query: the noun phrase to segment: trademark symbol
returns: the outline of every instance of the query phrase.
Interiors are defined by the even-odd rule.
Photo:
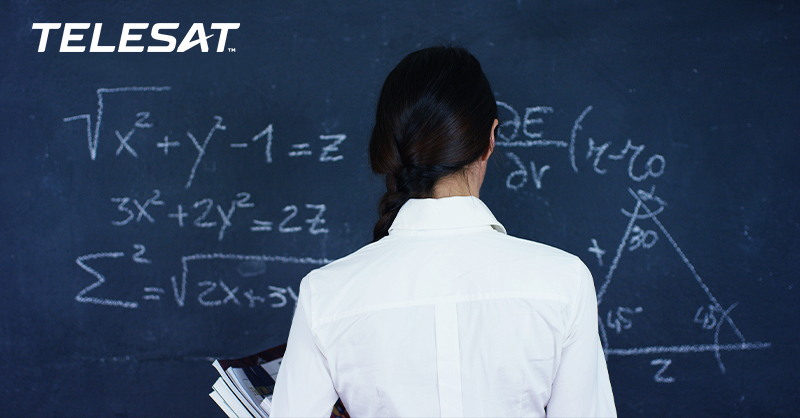
[[[236,52],[236,49],[234,48],[228,48],[228,52]]]

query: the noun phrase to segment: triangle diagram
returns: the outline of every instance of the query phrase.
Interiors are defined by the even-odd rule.
[[[685,254],[657,217],[666,208],[666,202],[655,195],[655,186],[649,191],[627,189],[636,201],[632,211],[621,210],[629,220],[625,232],[616,250],[615,256],[597,293],[600,335],[606,355],[626,356],[671,353],[713,353],[721,371],[725,373],[721,352],[767,348],[771,343],[752,343],[747,341],[733,320],[737,303],[726,305],[715,298]]]

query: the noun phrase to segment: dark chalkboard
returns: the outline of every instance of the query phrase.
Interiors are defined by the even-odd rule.
[[[310,270],[369,243],[382,182],[368,171],[366,149],[377,93],[386,74],[407,53],[432,44],[453,43],[467,47],[481,60],[501,106],[500,140],[480,196],[513,235],[544,242],[579,255],[593,272],[598,293],[601,334],[620,416],[799,416],[798,345],[800,247],[800,145],[800,5],[796,2],[565,1],[353,2],[188,2],[170,5],[134,2],[8,2],[0,18],[0,188],[1,244],[0,399],[4,416],[223,416],[207,394],[216,377],[210,358],[242,356],[286,341],[299,280]],[[44,52],[38,52],[42,32],[31,25],[45,23],[103,23],[98,46],[118,46],[124,23],[180,23],[178,29],[166,30],[180,44],[194,22],[204,24],[210,52],[198,45],[182,53],[88,52],[95,26],[71,31],[84,36],[67,46],[86,46],[87,52],[59,52],[65,26],[51,31]],[[219,23],[240,23],[218,53]],[[133,46],[163,45],[144,30]]]

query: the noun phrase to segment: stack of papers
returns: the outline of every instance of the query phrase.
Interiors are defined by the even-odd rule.
[[[213,365],[221,375],[213,386],[213,390],[209,395],[230,418],[268,418],[271,411],[272,394],[280,365],[286,348],[285,344],[243,358],[227,360],[214,360]],[[332,408],[331,418],[349,417],[340,399]]]

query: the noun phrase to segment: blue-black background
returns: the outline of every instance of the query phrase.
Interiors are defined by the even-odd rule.
[[[397,2],[6,2],[0,15],[0,272],[0,399],[6,416],[223,416],[208,395],[216,376],[210,358],[242,356],[286,341],[298,280],[317,263],[341,257],[369,242],[382,183],[368,170],[366,150],[377,94],[388,71],[407,53],[425,46],[450,43],[467,47],[480,59],[501,105],[502,137],[480,195],[512,235],[543,242],[579,255],[593,272],[610,375],[620,416],[797,416],[800,412],[797,374],[800,171],[797,166],[800,107],[800,5],[795,1],[684,2],[640,1],[525,1]],[[209,39],[209,53],[195,47],[184,53],[59,53],[62,30],[51,31],[46,51],[37,53],[41,31],[31,29],[36,22],[102,22],[100,45],[118,45],[123,23],[179,22],[179,30],[167,31],[181,41],[191,24],[223,22],[242,24],[228,34],[225,52],[216,52],[218,34]],[[187,187],[198,152],[189,135],[202,146],[217,117],[225,129],[215,129]],[[332,135],[346,135],[333,152],[322,154]],[[87,29],[74,45],[90,45],[93,29]],[[127,87],[170,87],[161,91],[131,91]],[[154,45],[147,31],[136,45]],[[272,222],[270,231],[252,231],[264,222]],[[102,123],[98,126],[99,96],[103,96]],[[322,204],[324,224],[313,224]],[[272,124],[271,135],[252,139]]]

